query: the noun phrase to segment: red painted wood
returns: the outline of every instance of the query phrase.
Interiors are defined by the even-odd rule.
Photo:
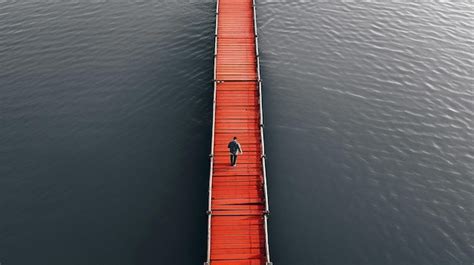
[[[220,0],[218,26],[216,68],[216,79],[224,82],[218,83],[216,89],[216,100],[213,177],[211,205],[212,214],[211,223],[210,261],[212,265],[260,265],[265,264],[265,240],[263,216],[265,211],[261,154],[260,118],[256,48],[254,25],[253,0]],[[237,136],[245,154],[238,157],[237,167],[231,167],[227,144],[231,141],[233,136]]]

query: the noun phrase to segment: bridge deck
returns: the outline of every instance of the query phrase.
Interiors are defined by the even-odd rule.
[[[259,65],[255,21],[254,0],[219,0],[217,4],[216,37],[214,122],[210,181],[208,263],[212,265],[260,265],[269,262],[267,238],[267,217],[265,213],[268,207],[266,200],[265,158],[261,158],[264,151],[262,126],[263,118],[261,110]],[[236,135],[245,154],[238,157],[237,167],[231,167],[227,145]]]

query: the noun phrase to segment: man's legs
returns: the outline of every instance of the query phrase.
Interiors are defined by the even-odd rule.
[[[231,154],[231,158],[230,156],[231,160],[231,166],[234,166],[236,164],[237,156],[236,154]]]

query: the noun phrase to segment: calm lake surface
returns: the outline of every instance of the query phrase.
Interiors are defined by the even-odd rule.
[[[5,265],[82,265],[203,264],[206,252],[208,157],[211,137],[214,3],[205,1],[0,1],[0,264]],[[292,1],[258,0],[258,4],[268,167],[271,213],[270,234],[271,255],[275,265],[472,265],[474,258],[474,156],[473,28],[474,4],[470,1],[408,3],[403,1],[367,2]]]

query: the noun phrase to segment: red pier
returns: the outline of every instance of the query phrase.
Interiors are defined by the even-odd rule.
[[[268,215],[269,211],[266,180],[265,157],[265,150],[263,134],[263,119],[261,86],[255,4],[254,0],[217,0],[216,25],[214,83],[214,106],[209,191],[208,228],[208,242],[207,265],[271,265],[268,241]],[[231,167],[227,145],[231,141],[233,136],[237,136],[245,154],[238,157],[237,167]]]

